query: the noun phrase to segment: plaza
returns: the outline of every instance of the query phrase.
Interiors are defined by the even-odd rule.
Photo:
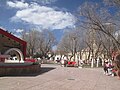
[[[66,67],[61,67],[60,65],[54,64],[43,64],[42,63],[40,72],[35,74],[25,74],[10,76],[6,76],[0,77],[0,90],[120,90],[120,80],[118,80],[118,77],[107,76],[103,74],[103,69],[101,68],[84,68]]]

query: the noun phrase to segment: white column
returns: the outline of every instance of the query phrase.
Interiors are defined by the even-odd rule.
[[[99,67],[99,58],[97,58],[96,68],[97,67]]]
[[[102,59],[102,66],[104,66],[104,59]]]
[[[92,57],[91,64],[91,68],[95,67],[94,66],[94,59]]]

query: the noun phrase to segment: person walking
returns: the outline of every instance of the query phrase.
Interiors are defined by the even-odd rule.
[[[108,61],[104,61],[104,66],[103,67],[105,76],[106,75],[108,75]]]

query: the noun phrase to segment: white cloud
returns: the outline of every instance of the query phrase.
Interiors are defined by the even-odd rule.
[[[25,30],[21,29],[17,29],[16,32],[19,33],[23,32]]]
[[[11,1],[7,1],[7,5],[13,8],[20,8],[18,9],[28,8],[28,3],[24,3],[24,1],[17,1],[13,2]]]
[[[22,8],[22,10],[20,6],[19,8],[21,9],[17,11],[15,16],[12,17],[12,21],[19,21],[17,20],[23,21],[30,24],[38,26],[44,29],[63,29],[69,27],[73,27],[75,23],[75,18],[72,14],[68,12],[58,11],[53,8],[45,6],[41,6],[36,3],[32,3],[30,4],[23,2],[19,2],[20,3],[27,6],[25,7],[27,8]],[[18,2],[12,2],[10,3],[13,3],[15,9],[16,8],[18,8],[19,4],[18,6]],[[10,7],[14,7],[13,6],[9,5]]]
[[[56,2],[58,0],[32,0],[38,2],[45,5],[46,4],[50,4]]]

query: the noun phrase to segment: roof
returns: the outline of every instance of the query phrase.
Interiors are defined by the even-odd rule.
[[[12,39],[24,45],[26,45],[26,42],[15,36],[10,33],[9,33],[6,31],[0,28],[0,34],[7,36],[7,37]]]
[[[0,47],[1,52],[3,52],[3,53],[10,48],[18,48],[23,52],[24,58],[26,55],[26,48],[27,42],[21,39],[6,31],[0,28],[0,42],[3,42],[1,43],[0,44],[1,49]]]

